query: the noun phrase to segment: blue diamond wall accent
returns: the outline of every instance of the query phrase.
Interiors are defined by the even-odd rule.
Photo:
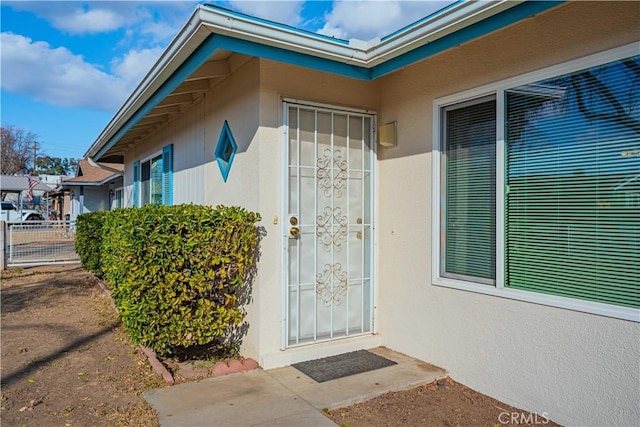
[[[237,150],[237,146],[227,121],[225,121],[215,149],[215,156],[224,181],[226,182],[227,180],[230,169]]]

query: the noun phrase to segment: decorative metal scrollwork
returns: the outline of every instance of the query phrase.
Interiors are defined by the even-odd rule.
[[[329,307],[333,304],[336,305],[340,305],[347,292],[348,286],[348,275],[346,271],[343,271],[342,263],[336,263],[334,264],[325,264],[322,271],[316,275],[316,294],[319,296],[325,307]]]
[[[318,158],[317,165],[318,169],[317,174],[319,188],[324,190],[325,197],[331,197],[332,193],[336,197],[342,197],[342,191],[347,188],[348,174],[347,172],[348,168],[347,162],[343,157],[343,152],[340,150],[328,148],[324,150],[322,157]]]
[[[346,215],[342,215],[342,209],[338,207],[333,208],[329,207],[325,207],[322,215],[317,215],[316,226],[317,224],[316,234],[324,248],[328,253],[333,248],[339,252],[342,250],[342,245],[347,241],[348,235],[348,219]]]

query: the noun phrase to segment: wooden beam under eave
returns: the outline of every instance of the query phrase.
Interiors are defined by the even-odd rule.
[[[204,92],[210,89],[209,80],[204,79],[201,80],[186,81],[178,86],[171,94],[174,95],[189,93],[189,94],[193,93]]]
[[[222,77],[227,76],[230,72],[230,68],[228,62],[225,60],[219,60],[215,61],[209,61],[204,64],[190,75],[185,81],[192,81],[202,79],[207,79],[217,77]]]
[[[145,117],[152,117],[156,116],[169,115],[175,113],[177,113],[181,111],[181,106],[177,104],[175,105],[170,105],[158,107],[155,108],[148,113],[147,113]]]
[[[194,96],[189,93],[184,93],[186,94],[172,95],[168,96],[162,101],[158,104],[156,108],[161,107],[173,105],[181,105],[190,103],[194,101]]]
[[[168,119],[168,115],[161,115],[163,116],[158,116],[152,117],[146,116],[137,123],[134,127],[143,126],[156,123],[164,122]]]

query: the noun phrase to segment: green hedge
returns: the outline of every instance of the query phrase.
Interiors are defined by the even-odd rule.
[[[247,279],[253,271],[258,243],[258,231],[256,224],[260,219],[260,215],[237,207],[212,207],[194,205],[160,206],[148,205],[142,208],[121,209],[110,212],[104,217],[101,252],[103,277],[109,286],[120,317],[127,332],[134,342],[151,348],[161,355],[167,355],[198,346],[215,346],[232,352],[238,349],[229,347],[237,344],[237,338],[229,336],[239,331],[245,313],[240,303],[247,291]]]
[[[76,230],[75,249],[79,256],[82,264],[85,269],[99,276],[102,276],[101,263],[101,252],[103,225],[108,212],[100,211],[98,212],[86,213],[78,216],[76,220]]]

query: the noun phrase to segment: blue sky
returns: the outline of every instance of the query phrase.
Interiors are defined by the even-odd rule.
[[[0,57],[1,75],[0,117],[3,126],[14,126],[36,134],[42,153],[56,157],[81,157],[189,17],[199,1],[3,1],[0,5],[1,21]],[[315,32],[344,39],[357,38],[364,40],[386,35],[444,7],[453,1],[298,1],[232,1],[208,2],[251,15]]]

